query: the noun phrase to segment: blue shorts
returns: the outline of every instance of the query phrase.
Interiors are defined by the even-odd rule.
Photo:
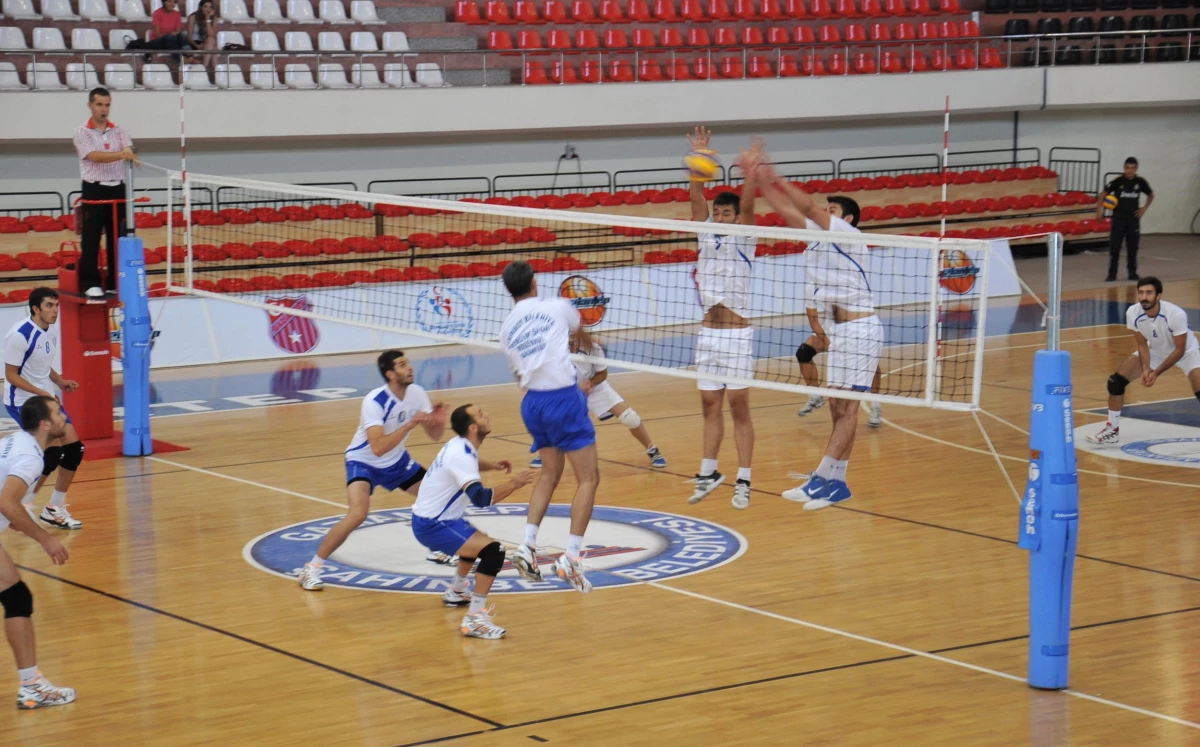
[[[426,474],[425,468],[415,461],[406,452],[393,465],[381,468],[346,459],[346,484],[348,485],[356,481],[367,481],[372,491],[377,487],[382,487],[389,491],[406,490],[420,482]]]
[[[413,515],[411,525],[414,536],[419,543],[429,549],[451,555],[457,555],[459,550],[477,530],[466,519],[460,518],[443,521]]]
[[[534,441],[530,451],[535,453],[542,448],[553,447],[566,452],[576,451],[595,443],[595,430],[589,415],[586,395],[577,385],[560,389],[544,391],[531,390],[526,393],[521,404],[521,414],[527,429]]]
[[[5,403],[5,408],[8,416],[16,422],[18,428],[21,427],[20,407],[15,407]],[[66,418],[66,423],[72,424],[72,420],[66,410],[62,408],[60,402],[60,408]]]

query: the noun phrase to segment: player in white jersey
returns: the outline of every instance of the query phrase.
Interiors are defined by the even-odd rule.
[[[695,353],[696,373],[746,379],[754,378],[754,333],[748,320],[753,268],[757,238],[703,232],[697,236],[699,248],[695,279],[704,313]],[[734,427],[734,437],[739,464],[732,503],[738,510],[749,506],[754,435],[747,384],[702,380],[698,381],[703,413],[702,459],[700,469],[694,479],[695,489],[688,502],[695,505],[726,480],[718,470],[718,456],[724,433],[724,400],[728,399]],[[701,182],[691,182],[690,195],[693,221],[723,224],[754,224],[755,176],[751,168],[746,174],[741,197],[731,192],[721,192],[713,201],[711,215]],[[711,131],[698,126],[688,139],[692,149],[709,149]]]
[[[828,388],[870,391],[879,365],[883,339],[882,325],[875,313],[874,299],[867,274],[868,250],[864,243],[844,239],[837,241],[820,241],[806,250],[807,271],[818,301],[830,305],[834,323],[828,333],[829,345],[827,372]],[[830,405],[834,423],[823,460],[805,484],[782,494],[787,499],[805,503],[805,510],[814,510],[845,501],[852,496],[846,482],[846,472],[856,433],[858,401],[846,399],[832,399]],[[808,228],[810,219],[818,229],[846,234],[859,233],[857,226],[860,213],[857,203],[849,198],[830,198],[826,208],[819,207],[811,196],[778,177],[761,153],[758,159],[763,194],[790,226]]]
[[[578,485],[572,502],[567,550],[554,561],[554,572],[584,594],[592,589],[582,565],[582,542],[592,513],[599,476],[594,427],[589,417],[586,395],[590,389],[590,381],[577,381],[577,371],[570,357],[569,337],[581,328],[579,312],[564,298],[539,299],[535,274],[528,262],[516,261],[505,267],[501,278],[516,304],[500,329],[501,346],[525,393],[521,405],[522,418],[533,440],[530,451],[540,454],[544,470],[530,497],[524,541],[514,552],[513,563],[524,579],[542,581],[536,547],[538,529],[563,472],[564,462],[570,460]]]
[[[0,441],[0,465],[4,482],[0,492],[0,531],[10,525],[39,543],[56,566],[67,562],[69,554],[59,541],[37,525],[22,504],[22,499],[42,474],[44,452],[50,443],[65,436],[66,418],[56,399],[40,395],[25,399],[17,413],[20,430]],[[67,704],[75,700],[75,690],[53,686],[39,671],[36,662],[35,632],[32,621],[33,598],[8,553],[0,548],[0,604],[4,611],[6,636],[13,652],[20,679],[17,703],[20,710]]]
[[[469,503],[480,508],[498,503],[533,481],[533,472],[526,471],[494,489],[484,488],[479,472],[491,470],[511,472],[512,464],[506,460],[493,462],[479,458],[479,449],[490,430],[490,416],[477,405],[467,404],[456,408],[450,418],[450,426],[456,435],[445,444],[430,466],[412,509],[412,528],[415,538],[425,546],[448,555],[458,557],[456,573],[451,586],[442,596],[445,606],[470,605],[460,625],[463,636],[490,639],[502,638],[507,632],[492,621],[492,609],[487,607],[487,596],[505,561],[505,551],[501,544],[478,530],[462,517]],[[477,559],[479,564],[475,572],[475,589],[471,592],[467,578]]]
[[[305,590],[319,590],[324,587],[320,577],[323,565],[352,532],[365,520],[373,490],[378,486],[390,491],[400,489],[416,496],[426,470],[410,456],[405,447],[408,436],[420,425],[431,440],[438,441],[444,433],[447,413],[444,403],[432,403],[424,389],[414,383],[414,369],[401,350],[388,350],[378,357],[377,366],[387,384],[370,392],[363,400],[358,428],[345,454],[348,506],[348,514],[330,529],[312,558],[298,574],[298,582]]]
[[[34,396],[55,397],[55,389],[70,393],[79,387],[75,381],[63,378],[53,367],[59,347],[57,320],[59,315],[59,296],[53,289],[43,287],[33,290],[28,301],[30,317],[19,322],[10,329],[4,341],[5,375],[4,405],[9,417],[19,423],[19,409],[24,402]],[[65,434],[46,447],[42,475],[30,488],[23,503],[31,510],[35,495],[50,474],[58,470],[54,492],[39,517],[43,522],[60,528],[80,529],[83,524],[69,513],[66,502],[67,492],[84,457],[85,448],[67,414]]]
[[[1115,445],[1120,443],[1119,420],[1126,389],[1132,379],[1139,376],[1143,385],[1148,388],[1153,386],[1160,375],[1174,366],[1178,366],[1187,377],[1196,397],[1200,401],[1200,344],[1188,323],[1187,313],[1177,305],[1161,299],[1163,287],[1159,278],[1147,276],[1137,281],[1138,304],[1131,305],[1126,311],[1126,325],[1133,333],[1137,348],[1108,380],[1109,403],[1107,423],[1097,434],[1086,436],[1089,442],[1104,445]]]
[[[829,351],[829,340],[826,330],[833,327],[830,305],[819,299],[818,289],[811,282],[806,284],[805,292],[806,306],[806,317],[813,332],[797,349],[795,355],[800,366],[801,376],[807,385],[815,387],[821,386],[820,373],[814,361],[815,356]],[[825,398],[814,393],[798,411],[798,416],[805,417],[826,404]],[[882,422],[882,411],[880,402],[870,402],[867,423],[869,427],[878,428]],[[881,384],[881,371],[878,367],[872,382],[872,392],[878,392]],[[809,221],[807,226],[809,230],[819,230],[819,226]]]
[[[600,421],[615,418],[630,429],[631,433],[644,447],[653,467],[661,470],[667,466],[665,458],[653,443],[644,424],[637,412],[626,404],[621,396],[607,381],[608,375],[607,365],[602,362],[592,362],[575,360],[579,381],[589,380],[591,386],[587,401],[589,412]],[[587,334],[580,330],[571,336],[570,349],[572,353],[580,353],[595,358],[605,359],[604,349],[597,343],[587,338]],[[540,456],[535,456],[530,463],[531,467],[538,468],[542,466]]]

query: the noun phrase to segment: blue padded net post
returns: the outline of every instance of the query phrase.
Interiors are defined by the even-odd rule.
[[[122,323],[122,349],[124,408],[124,426],[123,453],[127,456],[149,455],[153,452],[149,418],[149,382],[151,327],[142,240],[135,236],[125,236],[118,241],[119,296],[124,306],[124,315]]]

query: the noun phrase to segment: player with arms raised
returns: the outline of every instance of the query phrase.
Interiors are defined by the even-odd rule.
[[[313,557],[298,574],[298,582],[305,590],[319,590],[324,587],[320,577],[323,564],[366,518],[372,492],[377,486],[392,491],[399,489],[416,495],[427,471],[409,455],[405,447],[408,436],[420,425],[434,442],[444,434],[447,413],[444,403],[432,403],[424,389],[414,383],[414,369],[401,350],[388,350],[378,357],[377,366],[387,384],[370,392],[363,400],[358,428],[345,454],[348,506],[348,514],[330,529]]]
[[[478,507],[484,507],[498,503],[533,481],[533,472],[522,472],[506,483],[493,489],[483,487],[479,472],[491,470],[511,472],[512,464],[505,460],[492,462],[479,458],[479,448],[490,431],[490,415],[477,406],[469,404],[456,408],[450,418],[450,426],[456,435],[445,444],[431,465],[425,479],[421,482],[417,499],[413,506],[412,527],[415,538],[428,548],[458,558],[456,573],[450,589],[443,594],[443,603],[449,606],[470,605],[460,625],[463,636],[497,640],[505,636],[506,630],[494,624],[491,611],[487,606],[487,596],[504,563],[505,551],[500,543],[475,529],[463,516],[468,502]],[[475,576],[475,589],[471,593],[467,577],[477,559],[479,563]]]
[[[717,375],[745,380],[754,379],[754,336],[748,318],[754,257],[756,253],[757,238],[725,235],[716,232],[698,234],[699,253],[695,278],[704,314],[695,350],[696,372],[701,375]],[[701,468],[694,479],[695,487],[688,503],[699,503],[726,479],[718,470],[718,456],[724,433],[723,400],[728,399],[734,427],[734,437],[739,464],[732,505],[739,510],[749,506],[754,433],[750,410],[748,385],[701,379],[698,383],[702,403],[703,431]],[[745,169],[745,180],[741,197],[731,192],[722,192],[713,199],[711,215],[701,182],[693,181],[690,190],[692,221],[722,224],[754,224],[754,206],[757,187],[753,168]],[[712,133],[701,125],[687,138],[693,150],[708,150]]]
[[[1160,375],[1174,366],[1178,366],[1188,378],[1195,396],[1200,400],[1200,344],[1189,326],[1186,312],[1177,305],[1161,299],[1163,287],[1159,278],[1147,276],[1137,282],[1138,303],[1130,306],[1126,311],[1127,328],[1133,332],[1137,350],[1128,357],[1108,380],[1109,403],[1107,423],[1097,434],[1086,436],[1089,442],[1102,445],[1116,445],[1120,443],[1119,422],[1125,391],[1132,378],[1140,376],[1143,385],[1148,388],[1153,386]]]

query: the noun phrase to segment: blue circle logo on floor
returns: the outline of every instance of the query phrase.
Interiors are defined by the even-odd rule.
[[[1136,441],[1121,445],[1121,451],[1132,456],[1159,461],[1187,464],[1200,464],[1200,437],[1176,437]]]
[[[589,579],[597,589],[678,578],[716,568],[738,558],[749,545],[739,533],[722,526],[690,517],[638,509],[596,506],[585,540],[584,555]],[[411,532],[411,508],[373,511],[326,563],[322,575],[325,586],[409,593],[444,593],[452,579],[455,567],[428,560],[429,552],[416,541]],[[337,516],[294,524],[256,537],[245,546],[243,555],[249,564],[274,575],[292,578],[310,560],[327,532],[341,517]],[[550,505],[539,532],[539,564],[546,580],[534,583],[521,578],[507,560],[493,587],[493,594],[569,591],[568,583],[553,576],[550,566],[562,551],[569,532],[569,505]],[[523,539],[527,505],[501,504],[480,509],[471,507],[465,517],[479,530],[511,547]]]

